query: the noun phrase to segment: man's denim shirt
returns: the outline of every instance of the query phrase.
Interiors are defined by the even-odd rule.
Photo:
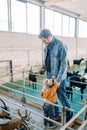
[[[50,50],[51,62],[51,75],[56,77],[56,81],[59,82],[60,82],[66,78],[67,66],[67,49],[66,45],[59,40],[54,37],[53,38],[52,42],[49,46]],[[44,49],[44,61],[46,59],[47,51],[47,49],[48,45],[46,45]]]

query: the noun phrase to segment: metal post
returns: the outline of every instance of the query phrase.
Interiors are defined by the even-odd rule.
[[[85,122],[86,119],[87,121],[87,108],[85,108],[83,121]],[[87,103],[87,99],[86,98],[83,102],[84,107]],[[83,130],[87,130],[87,125],[85,125],[83,129]]]
[[[64,105],[62,109],[61,119],[62,127],[66,122],[66,109]]]
[[[76,33],[75,35],[76,37],[76,60],[78,56],[78,39],[79,29],[78,31],[79,27],[79,21],[77,17],[76,22],[76,31],[75,29]]]
[[[24,69],[22,73],[23,73],[23,93],[26,93],[25,92],[25,77],[24,73],[25,75],[24,71]],[[23,95],[21,101],[24,103],[26,103],[26,99],[24,94]]]
[[[87,107],[84,112],[84,119],[82,120],[87,120]],[[87,103],[87,99],[83,101],[83,102],[84,107]]]
[[[10,59],[10,82],[13,82],[13,74],[12,65],[12,61]]]
[[[29,65],[29,50],[27,50],[27,54],[28,60],[28,67]]]

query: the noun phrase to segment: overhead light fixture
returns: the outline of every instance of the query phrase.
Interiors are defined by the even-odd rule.
[[[48,0],[42,0],[44,1],[44,5],[47,6],[49,6],[55,3],[60,2],[66,2],[70,1],[70,2],[74,0],[50,0],[46,1]]]
[[[87,13],[79,15],[79,19],[80,18],[82,19],[87,18]]]
[[[18,1],[26,3],[28,1],[26,0],[15,0]]]

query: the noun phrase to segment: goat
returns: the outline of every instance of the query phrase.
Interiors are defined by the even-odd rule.
[[[84,77],[80,78],[82,77],[78,74],[78,71],[74,73],[73,74],[70,78],[70,87],[75,86],[80,88],[81,94],[85,94],[84,93],[84,89],[86,88],[85,78]],[[83,96],[81,95],[81,99],[83,99]]]
[[[1,98],[0,101],[2,102],[3,106],[1,106],[2,111],[0,113],[0,118],[4,118],[4,117],[8,119],[11,119],[10,114],[6,112],[5,111],[9,111],[8,112],[10,111],[9,108]],[[5,110],[4,112],[3,109]]]
[[[85,62],[86,64],[84,72],[84,76],[87,72],[87,59]]]
[[[73,64],[80,65],[80,63],[85,59],[83,58],[79,59],[77,59],[73,60]]]
[[[73,98],[73,91],[72,84],[70,87],[66,87],[66,95],[68,98],[68,100],[71,95],[71,101]],[[79,75],[79,71],[74,71],[72,72],[67,72],[67,79],[70,80],[72,76],[82,76],[80,75]]]
[[[87,68],[85,68],[84,73],[85,75],[87,72]]]
[[[67,72],[67,79],[73,75],[71,72]]]
[[[45,73],[45,66],[43,65],[41,69],[40,69],[38,73],[42,75]]]
[[[0,125],[0,130],[15,130],[13,129],[20,130],[30,130],[30,128],[29,128],[27,123],[25,122],[28,121],[33,117],[30,117],[30,112],[29,115],[27,111],[25,115],[26,116],[22,116],[22,115],[19,109],[18,110],[18,114],[21,118],[22,119],[17,119],[9,120],[7,123]],[[4,117],[6,116],[4,115],[3,114],[4,118],[6,118],[8,117]]]
[[[36,89],[37,76],[36,74],[38,73],[32,71],[32,68],[29,72],[29,81],[32,81],[32,88],[35,89]],[[29,84],[30,86],[30,83]]]
[[[75,71],[71,72],[67,72],[67,79],[68,79],[74,75],[79,76],[82,76],[80,75],[79,75],[79,71]]]

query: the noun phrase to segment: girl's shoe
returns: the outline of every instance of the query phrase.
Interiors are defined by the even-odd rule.
[[[52,129],[58,127],[55,125],[51,125],[53,126],[48,126],[48,128]]]

